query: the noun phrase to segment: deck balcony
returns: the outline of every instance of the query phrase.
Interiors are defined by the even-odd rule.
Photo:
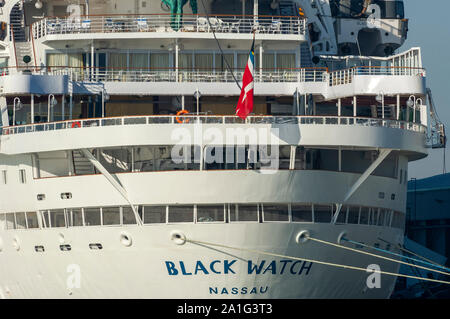
[[[32,32],[34,40],[51,41],[57,40],[96,39],[148,38],[150,32],[153,38],[213,38],[216,33],[218,38],[247,39],[251,38],[254,31],[258,34],[258,38],[264,40],[280,40],[280,35],[283,35],[283,40],[306,41],[306,20],[300,17],[280,16],[244,16],[226,15],[216,16],[184,15],[179,22],[169,14],[154,14],[150,15],[121,15],[99,16],[83,16],[78,19],[67,17],[49,17],[32,24]]]

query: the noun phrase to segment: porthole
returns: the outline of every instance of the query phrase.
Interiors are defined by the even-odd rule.
[[[103,248],[102,244],[98,243],[93,243],[95,244],[89,244],[89,248],[92,250],[102,250]]]
[[[71,251],[71,246],[69,245],[60,245],[60,250],[63,251]]]
[[[72,193],[61,193],[61,199],[65,200],[72,199]]]
[[[37,200],[40,201],[46,200],[44,199],[46,198],[45,194],[38,194],[37,196]]]
[[[35,251],[40,253],[45,252],[45,250],[44,246],[35,246]]]

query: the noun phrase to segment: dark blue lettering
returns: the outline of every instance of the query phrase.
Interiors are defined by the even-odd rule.
[[[168,273],[170,276],[174,276],[178,275],[178,271],[175,267],[175,264],[173,262],[167,261],[165,262],[167,269]]]
[[[250,261],[252,260],[248,261],[248,274],[252,274],[254,272],[258,275],[260,274],[266,261],[264,259],[259,266],[259,269],[257,264],[256,263],[254,267],[252,261]]]

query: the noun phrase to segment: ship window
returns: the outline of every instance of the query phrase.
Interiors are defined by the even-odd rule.
[[[28,212],[26,213],[27,223],[28,229],[34,229],[39,228],[39,226],[37,214],[36,212]]]
[[[166,215],[167,210],[166,206],[144,206],[144,218],[143,222],[146,224],[162,224],[166,223],[166,221],[167,213]]]
[[[225,214],[224,205],[198,205],[197,208],[197,222],[200,223],[221,222],[225,222]]]
[[[7,170],[2,170],[2,183],[6,185],[7,183]]]
[[[330,205],[314,205],[314,219],[316,223],[330,223],[332,218],[332,206]]]
[[[263,208],[263,221],[266,222],[288,222],[289,220],[289,209],[287,204],[283,205],[268,205],[264,204],[262,208]]]
[[[337,224],[345,224],[347,220],[348,206],[342,206],[340,212],[336,221]]]
[[[101,225],[101,219],[100,208],[85,208],[84,211],[85,225],[88,226],[97,226]]]
[[[120,225],[120,207],[108,207],[106,208],[102,208],[102,211],[103,225],[109,226],[107,225]]]
[[[369,221],[369,218],[370,208],[363,207],[361,208],[360,217],[360,224],[367,225]]]
[[[67,211],[68,219],[68,223],[70,227],[78,227],[83,226],[83,217],[82,210],[80,209],[70,209]]]
[[[65,218],[65,214],[64,210],[52,210],[51,212],[50,210],[51,227],[55,228],[59,228],[67,226],[66,225]]]
[[[349,208],[348,214],[348,218],[347,223],[350,224],[359,224],[359,220],[360,208],[361,207],[351,206]]]
[[[122,208],[122,224],[125,225],[133,225],[137,223],[136,220],[133,210],[130,206],[128,206]]]
[[[26,171],[24,169],[20,169],[22,170],[19,170],[19,180],[21,184],[25,184],[26,182]]]
[[[20,213],[16,213],[15,215],[16,219],[16,229],[25,229],[27,228],[26,223],[26,217],[24,212]]]
[[[6,214],[6,229],[11,230],[16,229],[16,226],[15,215],[11,213],[10,214]]]
[[[254,204],[252,205],[230,205],[230,221],[233,222],[241,221],[246,222],[257,222],[259,221],[258,216],[258,205]]]
[[[65,200],[66,199],[72,199],[72,193],[61,193],[61,199]]]
[[[387,211],[383,209],[380,209],[378,219],[377,225],[380,226],[384,226],[385,224],[385,220]]]
[[[50,216],[48,211],[43,211],[41,212],[42,220],[42,224],[44,228],[49,228],[51,227],[50,220]]]
[[[6,219],[5,214],[0,214],[0,230],[2,230],[6,229]]]
[[[38,194],[37,196],[37,200],[40,201],[46,200],[45,199],[45,194]]]
[[[44,246],[35,246],[35,251],[38,252],[45,252],[45,250]]]
[[[377,225],[379,210],[380,209],[375,208],[371,208],[371,211],[369,224],[372,225]]]
[[[193,223],[194,221],[194,210],[193,205],[186,205],[184,206],[169,206],[169,223]]]
[[[291,206],[292,220],[294,222],[311,222],[313,221],[312,216],[312,205],[308,204],[302,205],[304,204],[294,204]]]

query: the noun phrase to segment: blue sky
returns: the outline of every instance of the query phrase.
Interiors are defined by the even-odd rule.
[[[419,45],[422,49],[423,66],[427,69],[427,86],[432,89],[433,96],[439,116],[446,126],[447,132],[447,136],[450,132],[450,101],[449,97],[450,91],[450,28],[447,24],[450,19],[450,0],[405,0],[405,7],[406,17],[410,19],[409,24],[409,31],[408,38],[404,46],[400,50],[402,51]],[[443,150],[430,150],[430,156],[426,159],[419,161],[410,164],[409,178],[423,178],[443,173]],[[446,150],[447,168],[450,169],[450,147]]]

